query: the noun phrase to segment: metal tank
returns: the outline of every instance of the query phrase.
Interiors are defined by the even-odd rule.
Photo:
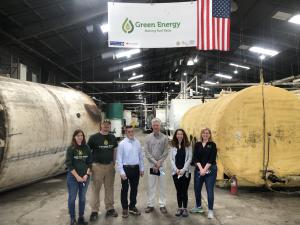
[[[114,137],[121,138],[122,136],[123,116],[123,108],[124,108],[122,103],[108,103],[106,106],[106,116],[111,122],[111,132],[116,136]]]
[[[213,138],[217,145],[218,149],[218,162],[219,166],[218,179],[224,179],[224,174],[229,177],[236,176],[239,181],[239,184],[247,186],[262,186],[273,187],[277,186],[286,187],[300,187],[300,100],[293,94],[283,89],[271,86],[260,85],[247,88],[241,91],[192,108],[185,114],[181,122],[181,126],[186,130],[189,135],[199,139],[201,129],[207,127],[211,128],[213,134]]]
[[[67,148],[70,144],[72,135],[75,129],[80,128],[84,131],[87,137],[96,132],[97,132],[101,118],[98,110],[91,98],[81,92],[71,89],[39,84],[35,83],[6,78],[0,76],[0,191],[2,191],[33,182],[48,177],[56,175],[65,171],[65,153]]]

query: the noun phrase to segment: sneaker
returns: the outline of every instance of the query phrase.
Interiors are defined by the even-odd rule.
[[[125,218],[127,218],[129,214],[128,215],[128,210],[127,209],[123,209],[122,213],[122,217]]]
[[[154,211],[154,207],[147,206],[146,210],[145,208],[145,213],[152,213],[150,212]]]
[[[90,221],[93,222],[91,221],[96,221],[98,218],[98,212],[92,212],[90,216]]]
[[[118,215],[118,213],[114,210],[116,209],[111,209],[107,211],[106,214],[107,218],[109,216],[113,217],[117,217]]]
[[[178,217],[182,215],[182,209],[178,208],[177,213],[176,211],[175,216],[177,216]]]
[[[204,211],[202,207],[195,207],[191,209],[190,212],[190,213],[194,214],[195,213],[204,213]]]
[[[168,213],[166,207],[160,207],[160,211],[164,214],[167,214]]]
[[[185,207],[182,211],[182,216],[184,217],[188,217],[188,211]]]
[[[214,217],[214,215],[213,210],[208,210],[208,214],[207,218],[209,219],[213,219]]]
[[[71,225],[77,225],[76,220],[75,219],[71,219],[70,224]]]
[[[79,217],[78,219],[78,223],[76,224],[81,225],[88,225],[88,221],[87,223],[84,219],[84,217]]]
[[[141,215],[141,212],[135,207],[131,208],[133,209],[129,209],[129,213],[133,214],[134,215]]]

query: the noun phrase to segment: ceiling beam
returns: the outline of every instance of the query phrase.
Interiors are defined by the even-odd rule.
[[[37,36],[53,31],[57,30],[81,23],[92,19],[103,15],[107,13],[106,5],[102,3],[102,6],[96,7],[82,11],[76,11],[78,12],[68,14],[62,17],[46,20],[37,23],[22,27],[22,35],[17,38],[20,40],[24,40]]]

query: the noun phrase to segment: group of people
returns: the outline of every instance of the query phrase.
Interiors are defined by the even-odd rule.
[[[171,143],[171,147],[169,150],[169,142],[167,136],[160,132],[161,121],[155,117],[151,122],[153,132],[145,138],[144,149],[145,157],[148,162],[148,168],[145,173],[144,160],[144,156],[141,144],[135,136],[133,127],[129,126],[125,128],[126,136],[119,144],[113,134],[110,134],[111,122],[105,119],[101,124],[99,132],[91,136],[87,143],[83,131],[79,129],[74,132],[71,144],[67,151],[66,158],[66,164],[68,168],[67,180],[68,192],[68,203],[71,225],[78,224],[88,224],[84,218],[84,214],[86,199],[86,194],[91,178],[91,210],[90,221],[96,221],[98,218],[98,214],[100,206],[100,190],[103,183],[105,191],[104,201],[106,210],[106,216],[118,217],[118,214],[114,208],[114,195],[115,163],[121,179],[121,195],[122,217],[127,218],[129,214],[138,215],[142,213],[136,208],[138,188],[140,178],[147,172],[148,184],[148,200],[145,213],[150,213],[154,210],[156,193],[159,193],[159,207],[162,214],[168,213],[166,206],[166,170],[165,161],[169,155],[170,160],[172,175],[177,194],[178,209],[175,214],[177,216],[187,217],[189,213],[187,208],[188,204],[188,189],[191,177],[192,169],[194,165],[194,188],[196,203],[195,207],[190,210],[190,213],[204,213],[201,203],[201,191],[204,182],[206,186],[208,203],[208,218],[213,219],[214,187],[217,174],[216,158],[217,152],[216,144],[212,141],[212,137],[210,129],[206,128],[201,131],[200,137],[200,141],[195,144],[193,150],[191,144],[184,130],[180,128],[176,130]],[[75,201],[78,193],[79,200],[79,216],[77,222],[75,212]],[[128,193],[130,187],[130,193],[128,202]]]

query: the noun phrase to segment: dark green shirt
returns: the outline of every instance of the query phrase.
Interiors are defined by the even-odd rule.
[[[101,133],[96,133],[89,138],[88,144],[90,147],[92,151],[93,161],[94,162],[102,164],[109,164],[113,162],[114,158],[114,150],[118,145],[117,141],[114,135],[110,134],[106,135],[102,135]]]
[[[87,173],[88,168],[90,168],[92,163],[92,156],[91,151],[88,145],[84,145],[76,147],[72,145],[67,149],[66,158],[66,162],[65,162],[67,166],[69,171],[72,171],[74,168],[78,175],[82,177],[83,176]]]

